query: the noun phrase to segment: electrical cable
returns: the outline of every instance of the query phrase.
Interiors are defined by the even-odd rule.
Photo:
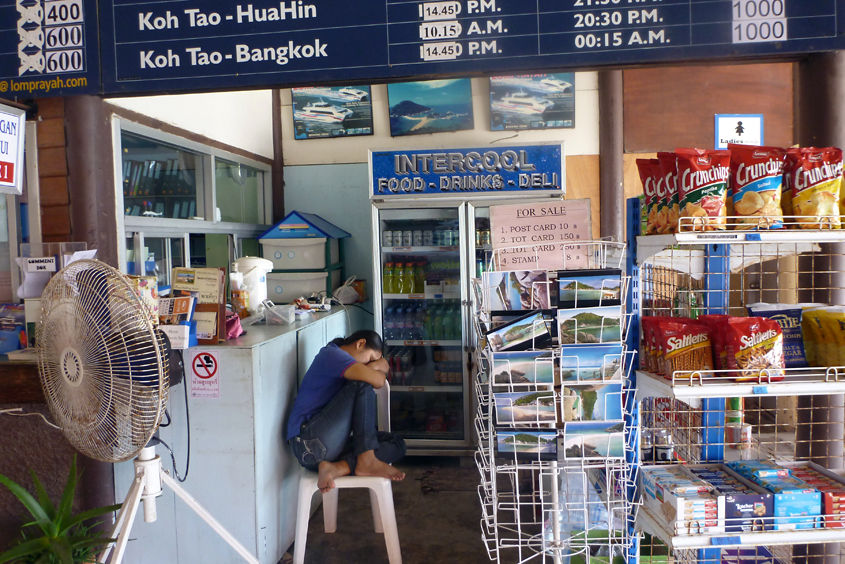
[[[189,404],[188,385],[187,380],[183,377],[182,383],[184,390],[187,429],[187,450],[185,474],[184,477],[180,476],[176,463],[174,452],[168,444],[163,440],[159,438],[160,443],[169,451],[171,457],[174,473],[178,481],[182,483],[186,481],[189,474],[191,453],[191,430]],[[182,366],[184,367],[184,358],[181,350],[174,350],[179,354]],[[169,413],[165,411],[169,418]]]
[[[23,408],[10,408],[8,409],[0,410],[0,415],[7,415],[19,417],[33,416],[37,416],[42,418],[45,423],[49,426],[55,429],[62,430],[58,426],[49,421],[43,414],[39,413],[23,413]],[[22,413],[13,413],[18,411]]]
[[[172,422],[172,420],[168,409],[165,409],[164,415],[167,417],[167,423],[162,423],[158,426],[161,428],[165,428],[170,426]]]

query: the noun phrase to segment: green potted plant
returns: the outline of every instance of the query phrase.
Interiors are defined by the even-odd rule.
[[[95,562],[97,551],[116,540],[107,537],[104,533],[92,532],[93,525],[88,522],[92,519],[114,511],[120,508],[120,504],[91,509],[74,516],[71,511],[79,478],[77,473],[76,456],[73,457],[69,476],[58,507],[54,506],[42,484],[34,472],[31,472],[37,497],[32,496],[26,489],[1,474],[0,483],[10,490],[31,514],[34,520],[22,526],[23,538],[20,543],[0,555],[0,564],[12,562],[39,564],[70,564]]]

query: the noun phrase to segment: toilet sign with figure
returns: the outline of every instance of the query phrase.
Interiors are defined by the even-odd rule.
[[[543,203],[490,206],[491,242],[494,252],[493,260],[498,270],[508,271],[530,269],[558,270],[588,268],[588,245],[576,244],[581,241],[590,241],[592,231],[589,199],[572,200],[553,200]]]
[[[737,144],[759,146],[764,145],[764,116],[760,114],[715,114],[715,150],[727,149],[728,144]]]
[[[188,368],[190,373],[190,396],[196,398],[220,398],[219,379],[219,357],[217,352],[207,350],[193,349],[189,356],[190,360],[190,364]]]

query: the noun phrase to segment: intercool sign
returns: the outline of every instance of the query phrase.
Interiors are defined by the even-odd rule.
[[[459,196],[488,195],[507,192],[540,192],[565,194],[565,160],[563,144],[549,144],[457,149],[441,149],[402,151],[371,151],[369,156],[370,172],[371,198],[414,197],[429,195],[446,195]]]

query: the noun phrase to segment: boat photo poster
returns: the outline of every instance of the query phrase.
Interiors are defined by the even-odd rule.
[[[390,116],[391,137],[420,134],[425,134],[474,129],[472,102],[472,91],[470,79],[451,79],[387,84]]]
[[[490,77],[491,131],[509,130],[560,129],[575,128],[575,74],[570,73],[546,73]]]
[[[305,139],[343,137],[373,135],[373,122],[370,86],[334,86],[332,87],[311,87],[293,88],[291,92],[294,123],[295,140]]]

